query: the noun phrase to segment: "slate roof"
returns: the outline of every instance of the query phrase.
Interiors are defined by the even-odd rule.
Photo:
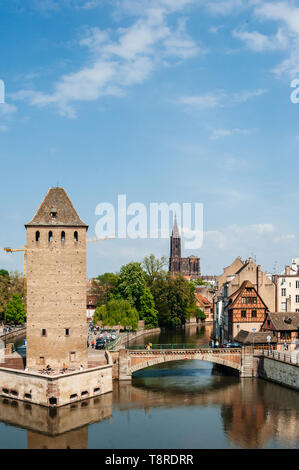
[[[296,330],[299,326],[299,312],[277,312],[273,313],[268,313],[269,318],[270,318],[275,329],[279,331],[292,331]]]
[[[269,331],[265,332],[254,332],[256,333],[245,331],[246,330],[241,330],[234,339],[236,341],[240,343],[247,344],[267,344],[267,336],[271,336],[271,343],[276,343],[277,339],[272,332]]]
[[[60,187],[51,187],[48,191],[42,203],[31,221],[25,225],[25,227],[32,226],[61,226],[84,227],[88,228],[88,226],[81,220],[67,194],[64,188]],[[56,213],[55,217],[51,216],[52,212]]]

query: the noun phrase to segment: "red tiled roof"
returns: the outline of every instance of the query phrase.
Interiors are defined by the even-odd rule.
[[[212,303],[205,297],[198,293],[195,294],[198,301],[205,306],[210,307],[212,307]]]

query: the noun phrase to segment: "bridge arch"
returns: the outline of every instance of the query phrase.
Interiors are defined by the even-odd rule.
[[[174,361],[182,361],[187,359],[204,361],[221,365],[236,370],[241,371],[241,356],[240,352],[233,354],[219,354],[194,352],[190,353],[183,351],[176,351],[169,353],[153,352],[153,354],[137,354],[129,351],[130,357],[130,366],[131,374],[140,370],[163,363]]]

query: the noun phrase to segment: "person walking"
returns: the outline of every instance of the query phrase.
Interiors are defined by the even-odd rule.
[[[95,343],[94,338],[91,343],[93,349],[94,349]]]

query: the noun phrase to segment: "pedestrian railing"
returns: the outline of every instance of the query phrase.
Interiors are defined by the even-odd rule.
[[[146,345],[137,345],[133,346],[127,345],[124,347],[128,350],[133,353],[135,352],[146,353],[149,351],[160,352],[165,351],[169,352],[170,351],[187,351],[185,352],[195,351],[193,352],[199,351],[203,353],[222,354],[235,354],[241,352],[241,348],[212,348],[207,344],[198,344],[180,343],[182,344],[176,343],[169,344],[152,344],[148,350]]]
[[[203,345],[184,343],[171,343],[167,344],[152,344],[150,348],[152,350],[182,350],[187,349],[189,350],[201,348],[209,348],[209,345]],[[147,344],[143,345],[134,345],[136,346],[127,345],[124,347],[129,350],[146,350],[147,348]]]
[[[289,352],[273,350],[260,350],[255,352],[262,354],[263,356],[267,357],[287,363],[293,364],[299,366],[299,351],[297,352]]]

